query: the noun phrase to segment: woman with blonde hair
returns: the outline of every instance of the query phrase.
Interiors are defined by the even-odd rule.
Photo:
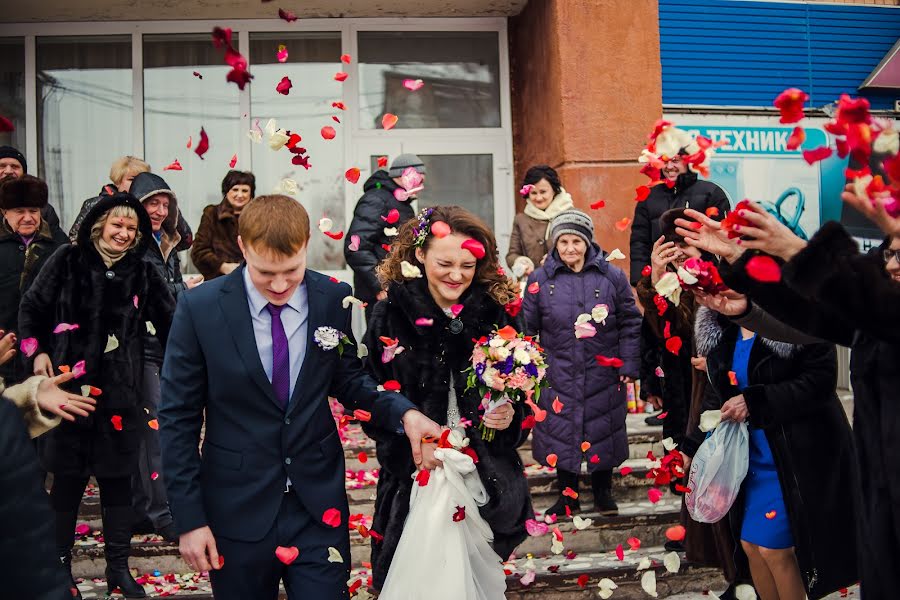
[[[375,306],[365,339],[371,353],[366,366],[378,381],[398,380],[403,394],[433,421],[452,429],[462,429],[478,459],[475,487],[482,485],[488,500],[465,519],[483,518],[492,539],[479,539],[479,549],[487,549],[486,568],[491,589],[506,588],[501,563],[526,536],[525,521],[534,515],[517,448],[527,437],[528,431],[522,428],[525,410],[521,404],[506,404],[484,415],[484,424],[497,432],[492,442],[484,441],[478,429],[482,399],[476,390],[468,390],[463,372],[470,366],[475,340],[509,324],[521,332],[517,287],[500,273],[496,241],[490,229],[473,214],[457,206],[425,208],[418,217],[403,224],[387,258],[376,271],[388,295]],[[409,512],[416,468],[405,435],[366,426],[366,432],[376,440],[376,451],[381,467],[372,528],[384,535],[383,540],[372,545],[372,564],[375,588],[383,588]],[[443,466],[435,457],[436,444],[423,444],[424,471]],[[391,596],[385,586],[385,597],[423,597],[410,589],[414,582],[398,581],[405,593]],[[467,586],[475,576],[471,573],[455,573],[454,586]],[[443,597],[475,597],[463,592],[455,596],[444,591]],[[470,557],[479,550],[470,548]]]
[[[154,427],[137,408],[143,376],[143,335],[153,331],[164,345],[174,309],[174,300],[158,268],[142,259],[153,234],[150,219],[142,205],[131,194],[118,193],[100,198],[86,215],[79,230],[77,245],[61,246],[50,258],[21,302],[19,322],[22,353],[33,360],[32,371],[37,375],[53,376],[56,371],[74,371],[76,379],[62,387],[93,396],[97,404],[94,414],[64,423],[46,435],[40,451],[43,468],[54,475],[50,498],[56,514],[56,542],[61,562],[69,567],[79,505],[89,476],[96,476],[100,492],[105,546],[107,584],[110,592],[118,587],[127,597],[144,598],[144,589],[131,577],[128,567],[133,512],[131,505],[131,478],[137,464],[140,427]]]

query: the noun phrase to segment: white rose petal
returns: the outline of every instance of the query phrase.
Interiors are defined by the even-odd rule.
[[[745,584],[741,584],[736,587],[735,592],[735,596],[736,600],[756,600],[756,594],[752,586]]]
[[[280,150],[289,141],[290,137],[283,132],[282,130],[278,130],[271,134],[269,141],[269,147],[274,151]]]
[[[900,150],[900,136],[896,130],[892,129],[885,129],[875,139],[872,146],[873,152],[880,154],[887,154],[896,155]]]
[[[576,319],[575,325],[577,326],[592,320],[592,314],[582,313]]]
[[[115,335],[108,335],[108,337],[104,352],[105,353],[111,352],[119,347],[119,342]]]
[[[536,577],[536,572],[533,570],[528,570],[524,576],[520,578],[520,583],[524,586],[528,586],[533,583]]]
[[[147,320],[145,324],[146,326],[147,332],[151,335],[156,335],[157,332],[155,327],[152,322],[148,321]]]
[[[672,437],[667,437],[661,441],[664,448],[667,452],[669,452],[676,448],[679,444],[675,443]]]
[[[652,597],[657,598],[658,594],[656,588],[656,577],[654,571],[646,571],[641,578],[641,586],[644,591]]]
[[[363,343],[359,341],[358,346],[357,355],[359,359],[365,358],[369,354],[367,346]]]
[[[671,552],[665,555],[663,563],[668,572],[673,573],[678,573],[680,569],[681,565],[680,557],[677,552]]]
[[[593,522],[591,518],[584,518],[576,514],[573,518],[573,524],[577,530],[583,530],[591,526]]]
[[[320,231],[324,233],[326,232],[330,232],[333,226],[333,220],[327,217],[322,217],[318,223],[318,227]]]
[[[598,596],[604,600],[608,600],[612,595],[613,591],[618,588],[617,584],[608,578],[602,578],[598,584],[599,589]]]
[[[564,545],[562,541],[560,541],[554,536],[552,541],[551,548],[552,553],[557,555],[561,554],[564,549]]]
[[[91,387],[90,385],[82,385],[81,388],[81,392],[82,396],[86,397],[89,396]]]
[[[398,229],[395,227],[387,227],[383,229],[384,235],[387,237],[394,237],[398,235]]]
[[[699,428],[704,433],[712,431],[716,428],[721,421],[721,410],[710,410],[702,412],[700,419]]]
[[[638,571],[642,571],[651,568],[652,562],[650,558],[645,555],[639,562],[636,569]]]
[[[299,192],[299,187],[296,181],[292,179],[288,178],[283,178],[279,183],[275,190],[276,193],[282,193],[288,195],[295,195]]]
[[[678,277],[684,284],[688,285],[692,285],[698,282],[697,277],[692,274],[682,267],[678,267],[677,272]]]
[[[592,308],[591,313],[591,318],[596,322],[601,324],[605,324],[605,320],[608,316],[609,312],[609,307],[605,304],[597,304]]]
[[[412,264],[407,261],[401,261],[401,273],[403,277],[409,279],[422,277],[422,273],[419,267]]]
[[[681,285],[678,276],[674,273],[666,272],[654,286],[656,291],[662,296],[670,300],[675,306],[679,305],[681,290]]]
[[[621,250],[617,248],[610,252],[605,259],[608,262],[619,259],[624,259],[627,257],[621,251]]]
[[[328,562],[333,563],[343,563],[344,561],[343,557],[337,549],[333,547],[328,547]]]
[[[268,120],[264,128],[266,133],[270,136],[274,134],[277,130],[277,121],[273,118]]]
[[[342,306],[345,310],[352,304],[358,306],[364,305],[363,301],[351,295],[348,295],[342,299]]]

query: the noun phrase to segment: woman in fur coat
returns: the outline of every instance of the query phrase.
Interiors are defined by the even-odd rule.
[[[108,585],[110,592],[118,586],[127,597],[145,597],[144,591],[128,572],[132,518],[131,477],[136,466],[140,427],[152,426],[137,409],[143,371],[143,334],[152,328],[164,345],[174,309],[174,301],[158,268],[142,259],[153,234],[150,219],[142,205],[131,194],[121,193],[101,198],[87,214],[80,229],[77,245],[63,246],[52,255],[22,300],[19,327],[23,352],[34,356],[33,373],[50,376],[65,364],[77,377],[65,387],[74,392],[85,390],[97,400],[95,414],[62,424],[47,435],[40,450],[43,467],[54,475],[50,501],[57,515],[57,544],[61,562],[70,565],[76,517],[89,475],[97,477],[101,498]]]
[[[389,296],[376,305],[365,338],[370,354],[366,367],[378,381],[398,380],[403,394],[431,419],[448,427],[463,426],[477,457],[477,471],[490,499],[479,511],[493,533],[493,548],[497,555],[497,568],[526,537],[525,521],[534,515],[527,485],[517,449],[529,433],[521,428],[525,412],[521,404],[505,405],[484,416],[485,424],[498,431],[492,442],[483,441],[479,431],[481,398],[476,390],[466,391],[466,379],[462,372],[469,367],[475,340],[509,324],[522,331],[514,316],[518,311],[516,286],[499,274],[496,242],[492,233],[476,216],[457,206],[426,209],[418,217],[403,224],[387,259],[378,268],[378,275]],[[376,453],[381,466],[372,528],[383,535],[383,540],[372,540],[372,565],[375,588],[382,589],[408,513],[415,467],[408,443],[402,434],[365,427],[368,434],[376,440]],[[424,467],[430,469],[440,465],[433,459],[435,444],[423,444]],[[383,356],[384,347],[394,339],[403,349],[390,358]],[[440,238],[432,233],[431,226],[438,222],[446,223],[451,233]],[[485,250],[480,258],[461,244],[476,240]],[[419,276],[411,272],[410,266],[422,272]]]
[[[722,410],[722,419],[748,423],[750,428],[749,470],[741,486],[740,494],[728,514],[728,521],[740,545],[735,557],[739,572],[747,561],[760,599],[804,600],[820,598],[856,582],[856,514],[850,491],[858,485],[851,428],[835,390],[837,375],[836,353],[833,344],[817,343],[800,346],[769,340],[731,322],[707,307],[697,309],[694,340],[699,353],[706,356],[709,382],[702,410]],[[698,428],[689,434],[681,446],[688,466],[705,436]]]

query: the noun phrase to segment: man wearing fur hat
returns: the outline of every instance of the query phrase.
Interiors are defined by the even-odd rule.
[[[17,149],[11,146],[0,146],[0,183],[12,179],[16,179],[21,177],[27,173],[27,162],[25,156]],[[59,217],[50,202],[46,202],[41,211],[42,218],[50,227],[54,234],[61,230]]]
[[[60,229],[52,230],[49,224],[42,217],[42,211],[48,204],[48,190],[45,182],[33,176],[23,175],[16,178],[9,178],[0,185],[0,211],[3,219],[0,223],[0,331],[13,332],[17,330],[18,310],[21,297],[31,285],[47,258],[61,245],[69,241]],[[10,384],[24,380],[27,375],[20,360],[15,358],[0,367],[0,375]]]

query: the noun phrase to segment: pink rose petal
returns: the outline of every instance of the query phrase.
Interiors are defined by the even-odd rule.
[[[410,91],[416,91],[420,89],[424,86],[423,80],[419,79],[405,79],[403,82],[403,86]]]
[[[36,338],[31,337],[21,340],[20,345],[20,349],[25,356],[29,358],[33,356],[36,351],[38,347],[38,342]]]
[[[350,242],[347,249],[354,252],[359,250],[360,238],[359,236],[354,234],[350,236]]]
[[[85,360],[79,360],[74,366],[72,371],[75,379],[79,378],[85,374],[86,372],[85,364]]]
[[[433,325],[433,319],[422,317],[416,319],[415,323],[417,326],[428,327]]]
[[[455,317],[456,317],[460,314],[464,307],[464,305],[460,304],[455,304],[450,307],[451,313]]]
[[[52,333],[57,334],[68,331],[72,331],[77,330],[80,326],[77,324],[72,324],[61,322],[54,329]]]

